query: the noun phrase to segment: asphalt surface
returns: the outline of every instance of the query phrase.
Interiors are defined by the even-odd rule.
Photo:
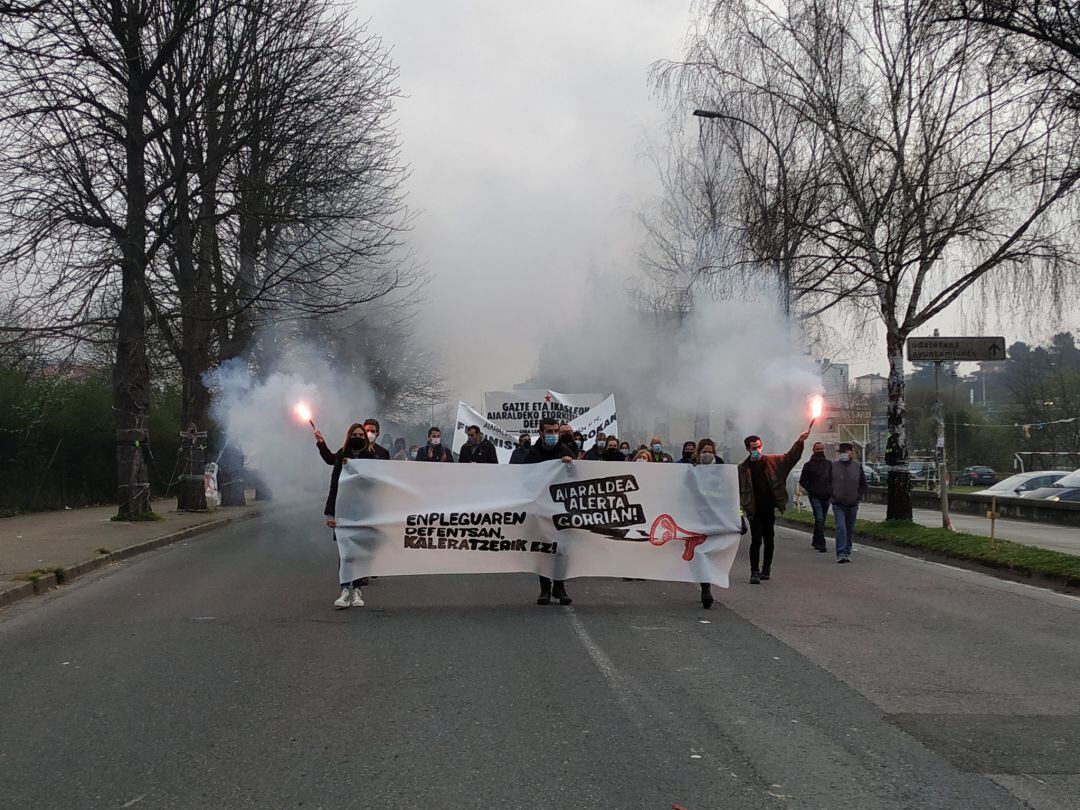
[[[1080,527],[999,518],[996,522],[995,536],[1000,539],[1012,540],[1019,543],[1076,555],[1080,555]],[[990,521],[983,516],[961,513],[949,513],[954,530],[985,536],[990,536]],[[941,527],[941,511],[915,508],[912,519],[923,526]],[[884,504],[862,503],[859,508],[858,516],[865,519],[881,521],[885,519],[887,508]]]
[[[532,576],[382,578],[365,590],[367,608],[336,611],[336,553],[316,515],[280,508],[274,513],[112,567],[45,596],[0,611],[0,807],[655,808],[1074,808],[1080,806],[1080,600],[859,546],[849,567],[809,550],[807,535],[781,529],[773,581],[750,587],[741,555],[734,584],[709,612],[696,603],[696,585],[599,579],[571,581],[574,607],[537,607]]]

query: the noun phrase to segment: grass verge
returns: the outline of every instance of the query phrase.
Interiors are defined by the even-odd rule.
[[[1063,580],[1070,586],[1080,585],[1080,556],[1025,545],[1011,541],[923,526],[905,521],[890,521],[878,522],[858,519],[855,528],[855,543],[862,539],[877,540],[890,545],[921,550],[957,560],[972,562],[994,568],[1013,571],[1030,576],[1042,576]],[[812,512],[791,510],[783,515],[782,521],[796,527],[813,528]],[[834,529],[833,515],[829,514],[826,523],[827,529]]]

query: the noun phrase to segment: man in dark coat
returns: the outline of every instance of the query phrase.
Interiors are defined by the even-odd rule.
[[[519,441],[512,454],[509,463],[514,464],[524,463],[525,459],[529,454],[531,447],[531,435],[527,432],[522,432],[519,437]]]
[[[560,442],[559,425],[555,419],[544,417],[540,423],[540,436],[539,440],[520,463],[532,464],[553,460],[560,460],[566,463],[572,463],[576,454],[576,449]],[[571,605],[573,600],[567,594],[563,580],[553,580],[539,575],[540,594],[537,600],[537,605],[549,605],[553,596],[562,605]]]
[[[467,441],[459,453],[459,463],[475,463],[498,464],[498,459],[496,449],[493,443],[482,435],[479,426],[471,425],[466,428]]]
[[[384,460],[390,460],[390,454],[388,449],[378,444],[377,439],[381,431],[379,423],[375,418],[367,418],[363,424],[364,429],[368,437],[374,458]]]
[[[823,553],[827,550],[824,530],[826,517],[828,513],[832,491],[832,477],[833,465],[825,456],[823,442],[815,442],[812,447],[812,458],[803,466],[800,476],[799,485],[807,494],[813,512],[815,525],[811,544],[814,549]]]
[[[429,428],[427,444],[417,450],[415,461],[442,462],[454,463],[452,452],[446,446],[442,445],[441,438],[441,429],[436,426]]]
[[[597,434],[594,444],[584,455],[584,460],[602,460],[606,451],[606,435],[601,432]]]
[[[849,443],[841,443],[838,447],[838,460],[832,463],[832,491],[834,515],[836,526],[836,551],[838,563],[850,563],[853,542],[853,533],[859,504],[866,496],[868,488],[862,464],[853,458],[853,445]]]
[[[743,441],[749,456],[738,467],[741,505],[751,532],[750,560],[751,566],[751,585],[771,578],[771,565],[774,549],[774,526],[776,509],[783,513],[788,501],[786,482],[787,476],[802,456],[804,443],[810,432],[803,432],[786,454],[764,454],[762,440],[756,435],[749,436]],[[759,567],[762,544],[764,547],[764,566]]]

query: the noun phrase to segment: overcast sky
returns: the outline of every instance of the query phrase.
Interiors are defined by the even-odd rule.
[[[598,301],[584,301],[588,274],[594,270],[629,280],[643,239],[634,215],[660,192],[656,172],[646,157],[646,141],[663,142],[668,112],[650,90],[647,71],[655,60],[679,57],[689,21],[689,0],[554,0],[542,4],[505,0],[357,0],[357,13],[392,49],[404,96],[397,105],[403,155],[413,171],[408,187],[410,205],[420,213],[410,242],[431,276],[420,328],[441,350],[455,397],[479,404],[482,391],[505,388],[530,376],[546,333],[586,314]],[[1047,337],[1055,328],[1072,326],[1075,310],[1060,324],[1039,323],[1027,328],[993,323],[961,324],[958,312],[940,323],[943,333],[972,333],[976,327],[1007,335],[1008,340]],[[839,359],[852,363],[851,375],[886,370],[882,346],[863,343],[846,346]],[[968,305],[969,312],[986,314],[986,307]],[[621,292],[613,283],[609,299],[616,301]]]

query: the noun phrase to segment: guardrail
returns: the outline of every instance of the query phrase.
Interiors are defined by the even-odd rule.
[[[1000,518],[1018,519],[1041,523],[1049,523],[1067,526],[1080,526],[1080,502],[1052,502],[1013,497],[997,497],[996,510]],[[949,509],[954,512],[984,516],[991,506],[990,498],[972,494],[949,494]],[[912,490],[911,495],[914,508],[940,510],[940,499],[937,493],[917,490]],[[887,489],[883,487],[870,487],[867,501],[874,503],[887,504]]]

